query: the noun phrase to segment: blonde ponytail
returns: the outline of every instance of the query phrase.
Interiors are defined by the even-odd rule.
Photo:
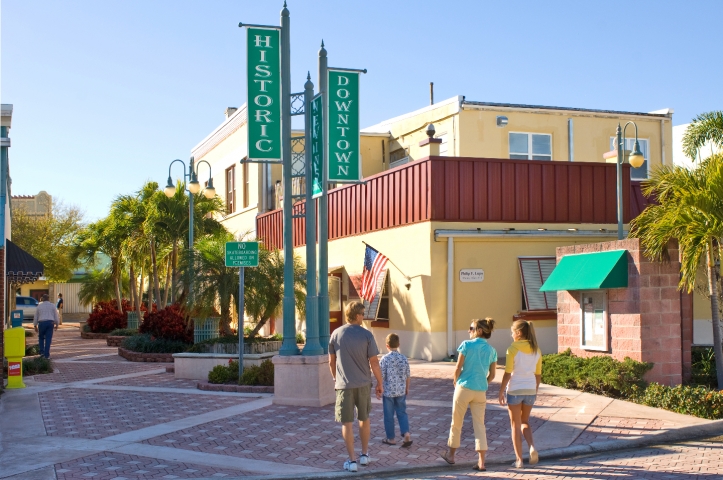
[[[539,345],[537,341],[534,327],[532,322],[524,320],[518,320],[513,323],[512,328],[516,331],[520,331],[524,339],[528,341],[533,352],[535,352],[539,349]]]

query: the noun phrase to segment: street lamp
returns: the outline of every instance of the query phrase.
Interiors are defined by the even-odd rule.
[[[198,167],[202,163],[206,163],[209,168],[209,179],[203,193],[206,198],[211,199],[215,197],[215,190],[212,179],[211,166],[206,160],[200,160],[194,169],[194,156],[189,159],[188,172],[183,174],[183,178],[189,180],[186,190],[189,196],[189,232],[188,236],[189,242],[189,267],[191,270],[189,277],[189,292],[188,299],[192,300],[193,280],[193,271],[194,213],[194,195],[200,192],[200,184],[198,181]],[[174,196],[177,189],[173,182],[171,175],[171,167],[176,162],[180,162],[183,166],[185,171],[186,164],[180,159],[175,159],[169,165],[169,173],[166,185],[164,189],[165,195],[170,198]]]
[[[623,240],[623,198],[622,165],[624,160],[625,142],[625,131],[628,126],[632,124],[635,128],[635,140],[633,150],[627,159],[632,168],[638,168],[642,166],[645,160],[644,156],[640,150],[638,139],[638,129],[636,124],[632,121],[628,121],[623,128],[618,124],[616,131],[616,137],[614,150],[603,155],[605,159],[616,157],[617,189],[617,210],[618,232],[618,240]]]

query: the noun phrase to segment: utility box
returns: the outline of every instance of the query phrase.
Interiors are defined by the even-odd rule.
[[[25,329],[22,327],[16,327],[4,331],[4,351],[5,355],[8,360],[8,383],[7,388],[25,388],[25,384],[23,383],[22,360],[25,353]]]
[[[11,311],[11,325],[13,328],[18,327],[22,327],[22,324],[24,316],[24,312],[21,310],[14,310],[16,311]]]

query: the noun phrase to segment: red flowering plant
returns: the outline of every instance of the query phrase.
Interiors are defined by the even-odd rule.
[[[189,344],[193,342],[193,323],[188,321],[186,315],[178,304],[174,304],[163,309],[155,311],[145,315],[143,322],[139,325],[139,333],[143,334],[146,333],[155,338],[160,338],[185,342]]]
[[[93,309],[87,320],[87,324],[90,328],[91,332],[98,333],[107,333],[113,330],[127,327],[127,318],[126,313],[133,310],[131,302],[126,299],[122,299],[122,311],[118,310],[116,301],[102,301],[94,304]],[[142,309],[145,310],[145,305]]]

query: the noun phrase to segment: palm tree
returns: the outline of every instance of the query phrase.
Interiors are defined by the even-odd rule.
[[[249,335],[249,339],[255,337],[272,316],[278,313],[283,302],[284,290],[283,282],[284,276],[284,261],[280,250],[268,250],[261,244],[259,250],[259,267],[246,268],[244,285],[245,311],[257,323]],[[301,317],[305,317],[305,304],[306,270],[298,255],[294,255],[293,265],[294,275],[294,295],[298,312]]]
[[[719,148],[723,148],[723,111],[712,111],[697,116],[687,128],[683,138],[683,148],[684,152],[690,159],[695,160],[700,150],[705,144],[709,142]]]
[[[99,302],[113,300],[115,293],[115,281],[109,269],[95,270],[88,273],[86,277],[82,280],[82,285],[77,296],[83,305],[92,305]],[[124,275],[121,281],[121,293],[126,294],[129,290],[129,279]]]
[[[630,236],[639,238],[646,254],[653,259],[668,260],[668,243],[672,240],[678,240],[681,264],[681,277],[679,288],[686,288],[689,293],[695,288],[697,276],[704,264],[712,312],[713,338],[718,387],[723,389],[723,349],[719,305],[719,261],[722,257],[723,239],[723,154],[716,154],[705,160],[694,170],[666,166],[655,170],[648,181],[644,182],[643,193],[647,196],[654,195],[658,200],[658,205],[649,205],[631,224]]]

